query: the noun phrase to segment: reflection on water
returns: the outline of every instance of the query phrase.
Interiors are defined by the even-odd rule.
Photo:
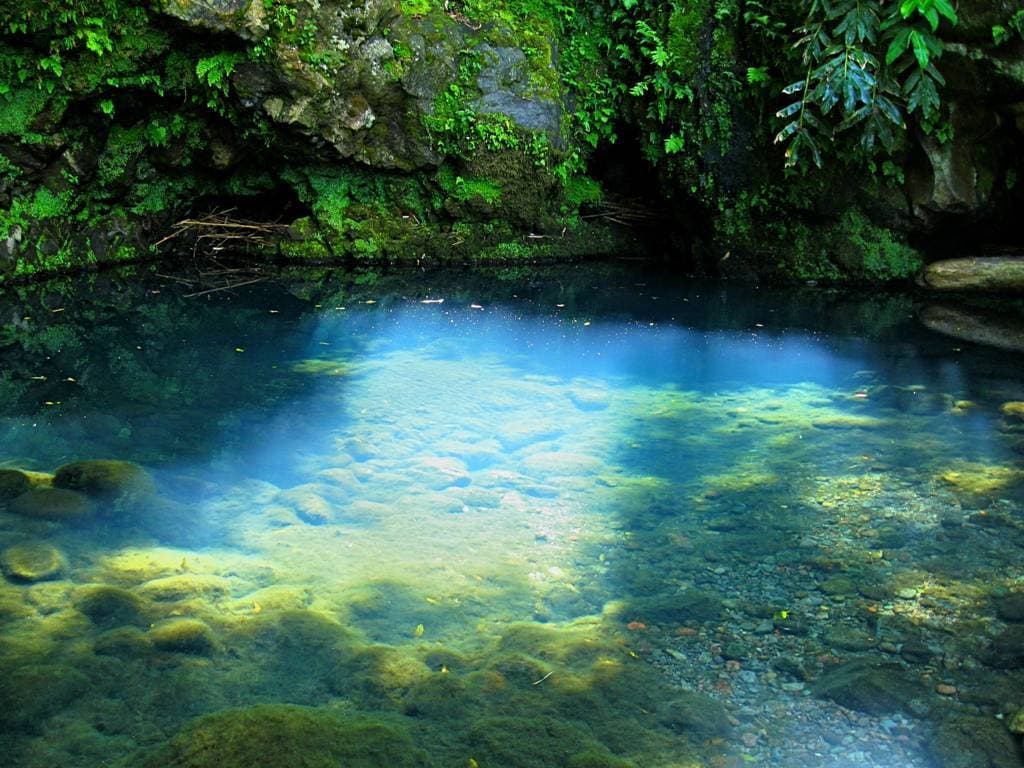
[[[0,749],[18,766],[207,766],[310,765],[531,767],[536,766],[1015,766],[1024,662],[1023,395],[1019,358],[954,341],[916,325],[912,299],[704,289],[609,267],[545,271],[531,284],[514,274],[309,280],[301,274],[244,292],[184,300],[173,282],[103,276],[87,287],[52,284],[2,298],[0,470]]]

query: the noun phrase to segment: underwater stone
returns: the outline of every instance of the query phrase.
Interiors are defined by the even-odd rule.
[[[214,598],[226,596],[230,591],[230,581],[223,577],[207,574],[194,574],[189,573],[158,578],[148,581],[139,587],[139,593],[143,596],[156,601],[165,602],[174,602],[194,598]]]
[[[153,644],[144,632],[135,627],[117,627],[101,634],[94,643],[93,649],[95,654],[129,658],[145,655],[152,650]]]
[[[696,741],[728,737],[732,730],[726,710],[721,703],[707,696],[694,692],[681,691],[669,702],[664,707],[658,717],[662,725],[689,736]]]
[[[0,727],[38,732],[45,720],[71,703],[89,687],[90,682],[87,676],[70,667],[40,664],[13,669],[0,669]]]
[[[101,501],[139,500],[151,496],[155,493],[155,486],[149,474],[141,467],[130,462],[115,460],[86,460],[65,465],[56,470],[53,482],[55,487],[79,491]]]
[[[879,715],[903,712],[913,715],[920,715],[927,711],[926,690],[923,685],[897,665],[887,664],[877,664],[862,660],[855,660],[839,666],[826,672],[813,686],[813,692],[817,697],[829,699],[844,707],[869,714]]]
[[[442,721],[449,721],[462,716],[473,707],[475,703],[466,685],[458,676],[448,672],[436,672],[414,685],[403,700],[403,713],[411,717],[424,717]]]
[[[996,601],[996,611],[998,616],[1005,621],[1012,622],[1024,622],[1024,593],[1015,593],[1002,598]]]
[[[633,601],[632,607],[635,613],[650,621],[664,623],[680,623],[714,621],[720,617],[723,609],[721,596],[713,592],[694,589],[690,589],[673,595],[659,595],[647,598],[641,598]]]
[[[28,475],[20,470],[8,469],[2,469],[0,472],[0,502],[11,500],[29,491],[32,487],[32,483]]]
[[[41,543],[31,543],[9,547],[0,554],[0,566],[5,574],[11,579],[28,582],[40,581],[59,577],[65,566],[65,561],[59,550],[49,544]]]
[[[854,651],[863,651],[873,648],[877,642],[873,636],[862,630],[850,627],[836,626],[826,630],[823,640],[825,644],[835,649]]]
[[[109,627],[143,622],[144,601],[127,590],[107,585],[94,585],[85,587],[75,597],[75,607],[97,626]]]
[[[332,522],[334,518],[334,505],[325,497],[338,495],[331,487],[315,484],[307,484],[283,491],[277,497],[279,503],[293,510],[300,520],[311,525],[322,525]]]
[[[1018,768],[1021,764],[1020,748],[1004,725],[994,718],[954,715],[938,726],[934,737],[927,746],[937,768]]]
[[[202,655],[209,654],[215,650],[216,642],[212,632],[208,625],[198,619],[186,618],[174,618],[162,622],[153,627],[149,632],[149,637],[154,646],[159,650]]]
[[[1001,407],[1001,413],[1008,418],[1020,422],[1024,422],[1024,402],[1013,401],[1004,403]]]
[[[397,725],[384,720],[346,719],[331,713],[305,707],[284,705],[260,705],[249,708],[229,710],[202,717],[188,725],[163,747],[157,749],[143,764],[143,768],[279,768],[283,766],[307,766],[311,768],[350,768],[380,766],[391,768],[420,768],[427,765],[425,754],[415,747],[409,735]]]
[[[57,488],[41,487],[32,490],[19,496],[8,504],[8,509],[13,513],[28,517],[60,521],[74,520],[89,517],[95,510],[93,503],[85,496],[74,491]]]
[[[985,659],[987,664],[998,669],[1019,669],[1024,667],[1024,625],[1014,625],[1009,627],[993,639]]]

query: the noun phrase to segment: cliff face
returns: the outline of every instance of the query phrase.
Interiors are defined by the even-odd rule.
[[[783,175],[780,152],[771,145],[773,98],[740,85],[765,51],[761,33],[733,0],[638,5],[629,14],[606,2],[407,0],[161,0],[150,8],[117,0],[5,1],[0,72],[0,280],[152,255],[183,244],[192,231],[171,229],[175,221],[219,211],[218,221],[272,224],[249,238],[220,226],[204,242],[243,248],[258,258],[281,257],[306,261],[443,258],[508,260],[594,254],[622,246],[598,205],[603,196],[626,193],[670,203],[661,225],[687,235],[690,269],[788,279],[885,279],[913,272],[919,261],[903,240],[1007,221],[1022,200],[1016,176],[1024,144],[1024,38],[1013,25],[1015,1],[960,3],[961,22],[944,41],[947,122],[941,132],[910,129],[883,180],[839,165],[799,177]],[[652,98],[668,70],[677,80],[665,105]],[[651,184],[629,186],[618,182],[649,163]],[[647,70],[623,68],[632,44]],[[627,148],[643,141],[645,158]]]

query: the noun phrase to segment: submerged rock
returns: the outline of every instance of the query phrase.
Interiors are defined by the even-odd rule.
[[[11,469],[0,469],[0,502],[11,500],[29,491],[32,487],[32,483],[30,477],[25,473],[19,470]]]
[[[31,543],[9,547],[0,554],[0,565],[5,575],[14,580],[29,582],[41,581],[58,577],[65,568],[65,561],[61,553],[51,545],[43,543]]]
[[[827,671],[815,684],[812,690],[817,697],[829,699],[844,707],[869,714],[878,715],[902,712],[919,715],[928,710],[927,690],[921,683],[896,664],[878,664],[857,659]]]
[[[93,585],[82,588],[75,598],[75,607],[96,625],[106,627],[143,623],[144,619],[143,615],[146,605],[144,601],[127,590],[107,585]]]
[[[11,512],[28,517],[59,521],[68,521],[89,518],[95,511],[95,505],[85,496],[75,491],[58,488],[42,487],[31,490],[19,496],[8,504],[8,508]]]
[[[1024,350],[1024,326],[1019,317],[938,305],[931,305],[922,310],[919,315],[921,322],[929,329],[957,339],[1005,350],[1019,352]]]
[[[153,627],[148,634],[153,646],[159,650],[202,655],[212,653],[216,648],[217,643],[212,631],[207,624],[197,619],[187,618],[174,618],[162,622]]]
[[[372,766],[387,766],[391,768],[416,768],[427,765],[425,754],[415,747],[409,735],[398,726],[382,720],[346,719],[332,713],[305,707],[284,705],[262,705],[244,709],[227,710],[203,717],[188,725],[163,747],[159,748],[142,764],[144,768],[278,768],[282,766],[309,766],[313,768]]]
[[[666,704],[659,718],[662,724],[686,735],[696,741],[726,737],[733,731],[723,704],[707,696],[694,692],[682,691],[671,701]]]
[[[149,637],[141,630],[135,627],[117,627],[101,634],[95,641],[93,648],[95,654],[128,658],[145,655],[152,650],[153,644]]]
[[[90,681],[86,675],[70,667],[57,665],[39,664],[13,669],[0,668],[0,725],[3,729],[39,731],[46,719],[63,709],[89,688]]]
[[[152,496],[155,492],[155,486],[151,477],[143,468],[130,462],[115,460],[86,460],[65,465],[56,470],[53,482],[55,487],[79,491],[95,499],[106,502],[112,502],[143,499]]]
[[[1024,593],[1014,593],[1001,598],[996,601],[996,610],[997,614],[1002,620],[1010,622],[1024,622]]]
[[[995,292],[1012,291],[1017,292],[1024,291],[1024,257],[1003,256],[997,257],[964,258],[939,261],[929,265],[924,271],[923,282],[927,287],[942,290],[979,291],[991,291]]]
[[[928,747],[937,768],[1020,768],[1022,757],[1020,746],[1002,723],[995,719],[975,716],[953,716],[939,726]]]

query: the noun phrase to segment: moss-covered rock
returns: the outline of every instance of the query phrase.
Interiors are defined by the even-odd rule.
[[[203,717],[187,726],[166,745],[156,750],[142,764],[144,768],[277,768],[284,765],[305,766],[309,768],[378,768],[416,768],[427,765],[425,755],[415,747],[409,735],[398,726],[388,721],[345,719],[334,714],[306,707],[275,705],[263,705],[244,709],[230,710]]]
[[[9,501],[30,490],[32,486],[32,482],[27,474],[19,470],[11,469],[0,469],[0,502]]]
[[[73,702],[90,684],[89,678],[81,672],[67,666],[46,664],[34,664],[13,669],[0,667],[0,724],[7,728],[27,731],[31,733],[38,732],[45,727],[46,720]]]
[[[153,643],[145,632],[136,627],[117,627],[103,633],[97,637],[93,645],[94,654],[105,656],[114,656],[120,658],[133,658],[143,656],[152,651]]]
[[[86,519],[93,515],[96,509],[95,504],[87,497],[75,491],[65,489],[43,487],[34,489],[17,497],[8,504],[8,509],[17,514],[33,518],[58,521],[72,521]]]
[[[131,624],[141,624],[145,622],[146,603],[130,591],[109,585],[89,585],[76,592],[74,599],[74,606],[98,627],[112,627]]]
[[[937,768],[1018,768],[1024,758],[1020,745],[1007,730],[1004,724],[994,718],[972,716],[953,715],[939,725],[934,736],[928,743],[927,748]]]
[[[115,460],[86,460],[65,465],[56,470],[53,482],[55,487],[79,491],[101,502],[126,502],[143,500],[153,495],[155,491],[154,483],[148,473],[141,467],[130,462]]]
[[[51,545],[44,543],[29,543],[9,547],[0,554],[0,566],[7,577],[15,581],[36,582],[59,577],[66,567],[66,562],[61,552]]]
[[[172,618],[159,623],[150,629],[148,633],[149,639],[157,650],[199,655],[207,655],[215,651],[218,646],[217,640],[209,626],[201,620],[190,618]]]

